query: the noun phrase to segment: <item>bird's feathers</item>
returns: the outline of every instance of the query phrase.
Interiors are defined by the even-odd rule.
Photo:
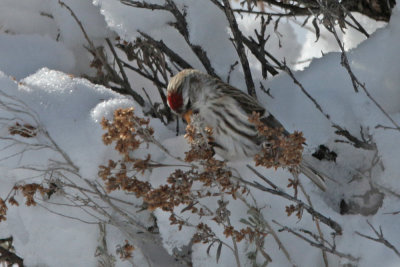
[[[214,148],[216,152],[226,159],[230,159],[244,157],[250,157],[258,153],[261,149],[261,145],[262,141],[254,125],[249,122],[249,117],[255,112],[259,113],[264,124],[274,129],[278,128],[282,129],[285,135],[289,135],[281,123],[260,104],[257,100],[240,90],[209,75],[196,70],[187,69],[180,72],[170,80],[167,91],[169,97],[179,93],[183,98],[182,108],[178,109],[173,105],[178,103],[168,99],[168,105],[175,107],[174,112],[181,116],[187,113],[188,109],[193,109],[196,114],[203,120],[205,124],[213,129]],[[310,164],[304,160],[299,165],[300,171],[304,174],[322,190],[327,190],[324,180],[328,177],[317,170]]]
[[[219,81],[219,83],[223,83],[223,86],[217,86],[218,90],[220,90],[222,94],[227,95],[231,97],[236,100],[236,101],[243,110],[244,111],[250,116],[253,112],[256,112],[260,114],[260,116],[264,115],[265,111],[265,108],[263,107],[251,96],[234,87]]]

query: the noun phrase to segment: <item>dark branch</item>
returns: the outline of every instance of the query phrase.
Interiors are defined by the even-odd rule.
[[[167,46],[162,40],[158,41],[154,39],[150,36],[142,31],[138,31],[147,41],[156,47],[166,55],[170,58],[170,60],[174,62],[179,65],[182,69],[189,69],[193,68],[189,63],[176,53]]]
[[[224,6],[224,11],[227,18],[234,38],[235,48],[239,57],[243,70],[248,93],[255,98],[257,98],[255,87],[251,72],[250,67],[245,51],[242,38],[242,34],[239,29],[238,25],[230,4],[229,0],[223,0]]]
[[[123,82],[124,88],[129,95],[131,95],[140,106],[144,106],[144,99],[137,93],[133,90],[131,86],[127,76],[124,70],[123,65],[116,52],[111,42],[107,37],[106,40],[106,41],[115,59],[120,70],[121,74],[123,78]]]
[[[200,61],[209,75],[220,78],[216,73],[206,52],[200,45],[196,45],[190,42],[190,34],[188,30],[188,25],[186,19],[186,14],[184,10],[182,11],[177,7],[173,0],[165,0],[165,5],[151,4],[144,2],[129,0],[120,0],[123,4],[138,8],[141,8],[153,10],[163,10],[171,13],[175,17],[176,21],[175,22],[171,22],[168,24],[177,29],[191,49]]]

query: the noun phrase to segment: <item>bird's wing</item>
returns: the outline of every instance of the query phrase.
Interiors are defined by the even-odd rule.
[[[290,134],[278,120],[271,114],[266,114],[268,115],[261,118],[261,122],[262,122],[269,127],[275,129],[282,129],[284,135],[288,136]]]
[[[265,112],[265,108],[260,105],[257,100],[256,100],[252,97],[249,95],[236,88],[227,84],[224,83],[217,87],[223,95],[228,95],[234,99],[236,100],[236,101],[243,110],[249,115],[251,115],[254,111],[259,113],[261,117]]]
[[[222,94],[230,96],[235,99],[242,109],[250,116],[254,111],[260,113],[260,116],[262,116],[261,121],[268,126],[275,129],[280,128],[282,129],[284,134],[288,135],[289,133],[277,119],[273,115],[268,112],[265,115],[266,111],[265,108],[260,105],[257,100],[247,94],[232,86],[226,84],[222,84],[225,86],[219,86]]]

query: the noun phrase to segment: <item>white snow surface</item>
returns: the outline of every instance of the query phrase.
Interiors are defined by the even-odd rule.
[[[2,34],[0,37],[0,59],[1,57],[0,67],[6,74],[13,76],[17,79],[21,79],[36,72],[39,68],[47,67],[69,73],[73,72],[75,65],[74,54],[61,43],[56,42],[47,36],[18,34],[20,35],[10,35]]]
[[[0,45],[2,51],[0,55],[2,71],[19,79],[34,73],[43,66],[73,74],[93,74],[94,70],[87,67],[90,63],[90,57],[87,52],[86,48],[88,44],[78,24],[72,17],[69,11],[60,5],[57,0],[36,0],[32,1],[18,0],[1,0],[0,5],[0,32],[1,36]],[[64,2],[73,10],[89,37],[97,45],[103,45],[105,37],[114,37],[113,32],[108,29],[105,21],[98,8],[92,5],[90,1],[83,1],[65,0]],[[19,69],[14,65],[19,64]]]
[[[378,156],[383,163],[370,170],[372,179],[366,178],[374,153],[335,140],[343,138],[335,134],[331,124],[293,82],[291,78],[283,74],[263,82],[274,98],[258,91],[259,101],[291,131],[298,130],[303,132],[307,143],[305,155],[336,181],[328,181],[328,192],[322,192],[301,175],[302,180],[316,210],[338,222],[343,227],[343,234],[335,237],[337,251],[360,258],[355,266],[400,266],[400,259],[396,254],[382,244],[361,237],[354,232],[375,236],[368,222],[377,228],[381,227],[384,235],[393,246],[400,249],[400,215],[390,214],[399,210],[398,204],[400,165],[400,135],[398,131],[375,127],[379,125],[394,126],[361,89],[355,92],[348,74],[340,64],[340,53],[334,52],[314,60],[305,70],[295,72],[296,77],[330,117],[331,121],[345,128],[355,136],[362,139],[359,127],[363,127],[365,136],[370,135],[377,146]],[[137,116],[144,116],[140,107],[129,97],[123,96],[75,75],[93,73],[89,66],[90,59],[82,45],[88,44],[70,14],[54,0],[36,0],[31,3],[18,0],[1,0],[0,8],[0,100],[18,104],[35,116],[36,121],[28,115],[18,114],[18,121],[41,126],[79,169],[80,178],[74,177],[76,183],[85,187],[83,180],[101,182],[98,176],[98,166],[119,157],[112,147],[103,145],[101,137],[104,132],[99,123],[103,117],[111,118],[115,109],[134,106]],[[97,266],[96,249],[99,244],[99,230],[96,219],[80,209],[67,206],[72,203],[61,194],[56,194],[48,200],[39,198],[40,205],[33,207],[24,206],[22,196],[15,196],[21,205],[9,208],[6,221],[0,223],[0,239],[13,235],[16,253],[23,258],[26,266]],[[373,33],[370,38],[358,44],[361,37],[353,34],[344,35],[345,43],[357,47],[349,50],[347,54],[353,71],[374,98],[396,122],[400,123],[400,55],[397,50],[400,39],[400,11],[395,7],[390,23]],[[198,69],[202,65],[193,55],[183,39],[167,24],[175,19],[168,12],[134,9],[112,0],[76,1],[64,1],[72,7],[92,38],[101,45],[104,38],[119,35],[127,41],[134,41],[140,30],[176,48],[180,55]],[[217,73],[225,79],[231,65],[238,59],[229,37],[228,23],[211,2],[178,0],[177,5],[187,5],[190,42],[204,46]],[[294,215],[287,217],[285,208],[290,202],[258,190],[251,190],[265,218],[275,230],[296,266],[324,266],[321,251],[289,233],[277,231],[281,229],[272,220],[295,229],[305,229],[316,232],[315,223],[307,213],[299,221]],[[48,168],[55,161],[61,160],[60,154],[48,149],[20,152],[25,150],[25,145],[9,146],[9,140],[0,139],[0,164],[1,176],[0,197],[5,198],[16,182],[41,182],[38,173],[22,167]],[[164,251],[144,251],[146,246],[136,248],[133,259],[135,266],[150,266],[145,257],[150,254],[152,266],[175,266],[164,256],[188,245],[194,232],[193,228],[185,227],[180,231],[169,223],[169,213],[157,210],[153,213],[157,220]],[[313,45],[315,35],[307,35],[305,43],[300,43],[290,22],[280,25],[284,46],[279,50],[275,40],[271,40],[272,53],[291,62],[318,55],[320,50]],[[339,204],[342,199],[350,200],[359,199],[372,185],[385,195],[382,205],[374,215],[339,215]],[[224,247],[217,264],[216,257],[217,243],[207,252],[208,244],[199,243],[192,246],[192,266],[237,266],[231,250]],[[151,125],[155,130],[155,137],[175,156],[182,157],[189,148],[183,136],[175,137],[174,124],[166,127],[158,120],[152,118]],[[265,250],[274,260],[267,266],[292,266],[270,234],[265,240]],[[135,243],[121,228],[107,226],[107,238],[109,253],[115,254],[116,246],[123,244],[125,239]],[[238,229],[246,226],[239,220],[248,217],[247,208],[243,203],[228,197],[232,223]],[[176,167],[167,167],[145,173],[141,179],[149,181],[154,186],[163,185]],[[290,175],[287,171],[256,168],[277,185],[292,194],[292,189],[285,189]],[[320,144],[324,144],[339,154],[336,163],[321,162],[309,156]],[[232,241],[224,236],[223,229],[208,217],[200,218],[185,211],[184,216],[191,223],[206,222],[221,240],[232,245]],[[138,151],[138,155],[152,154],[152,158],[166,164],[177,162],[154,146]],[[244,177],[253,180],[255,175],[247,169],[246,164],[254,164],[250,161],[228,163]],[[239,245],[241,266],[251,266],[245,254],[255,247],[243,240]],[[239,65],[232,73],[231,83],[240,88],[245,88]],[[343,266],[351,261],[328,254],[329,266]],[[240,20],[240,27],[249,33],[253,31],[254,24],[249,17]],[[151,226],[149,212],[133,214],[146,227]],[[40,135],[24,141],[34,145],[49,142],[47,137]],[[141,203],[134,196],[116,192],[112,195],[137,204]],[[14,122],[2,122],[0,136],[6,136]],[[141,85],[149,83],[130,73],[129,77],[141,91]],[[210,197],[202,203],[212,209],[217,207],[217,198]],[[0,118],[15,118],[15,114],[0,107]],[[320,41],[316,43],[328,51],[334,51],[332,42]],[[257,85],[261,76],[259,66],[251,61]],[[325,238],[331,241],[332,229],[321,224]],[[116,266],[131,266],[130,262],[119,260],[117,255]],[[176,207],[177,214],[185,207]],[[162,4],[161,0],[147,1]],[[363,172],[360,179],[352,179]]]

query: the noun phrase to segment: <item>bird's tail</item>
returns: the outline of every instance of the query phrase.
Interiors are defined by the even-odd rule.
[[[323,191],[327,191],[325,190],[327,189],[325,181],[330,178],[326,175],[319,171],[318,171],[310,164],[305,160],[303,159],[299,166],[300,168],[301,173],[302,173],[306,176],[316,185]]]

